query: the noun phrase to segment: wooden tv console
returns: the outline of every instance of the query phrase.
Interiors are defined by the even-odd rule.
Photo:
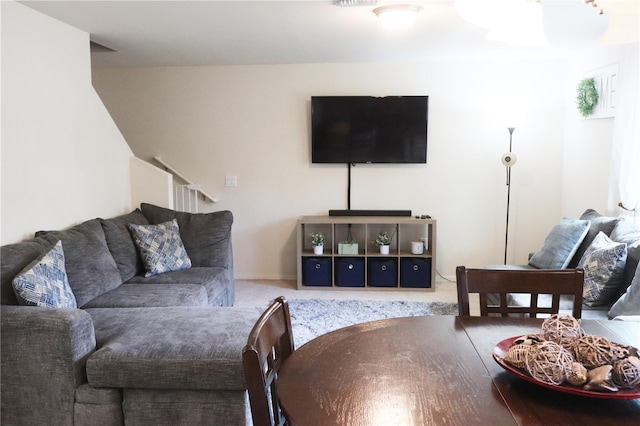
[[[333,216],[302,216],[297,223],[297,289],[382,289],[435,291],[436,271],[436,220],[407,217]],[[378,247],[372,243],[380,232],[387,232],[392,238],[389,255],[381,255]],[[320,255],[314,254],[309,235],[312,232],[322,232],[325,236],[324,253]],[[339,244],[350,240],[358,244],[357,253],[343,254],[339,253]],[[412,242],[423,241],[424,248],[422,254],[412,254]]]

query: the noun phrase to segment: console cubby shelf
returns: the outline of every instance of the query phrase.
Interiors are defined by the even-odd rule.
[[[329,216],[302,216],[297,223],[297,289],[383,289],[435,291],[436,265],[435,261],[436,219],[419,219],[411,217]],[[380,253],[379,248],[373,242],[379,233],[385,231],[392,239],[388,256]],[[323,232],[325,239],[323,254],[314,254],[309,235],[313,232]],[[348,241],[357,243],[357,253],[352,245],[348,255],[339,251],[340,244]],[[423,254],[412,253],[412,242],[423,242]]]

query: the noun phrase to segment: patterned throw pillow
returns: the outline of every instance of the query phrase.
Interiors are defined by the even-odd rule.
[[[24,270],[13,279],[12,284],[17,298],[20,304],[24,305],[55,308],[77,308],[76,300],[68,282],[65,266],[65,259],[61,241],[58,241],[51,250],[42,257],[29,264]]]
[[[601,231],[594,239],[592,243],[585,252],[577,267],[585,270],[583,297],[584,303],[590,306],[606,304],[618,291],[625,267],[627,255],[627,247],[625,243],[618,243],[613,241]]]
[[[173,220],[155,225],[141,225],[129,224],[128,226],[132,233],[136,245],[140,253],[146,270],[145,277],[151,276],[167,272],[191,268],[191,261],[182,242],[177,222],[174,218]]]

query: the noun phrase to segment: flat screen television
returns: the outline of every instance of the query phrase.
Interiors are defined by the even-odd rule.
[[[311,100],[311,133],[312,163],[414,163],[418,164],[426,163],[427,149],[428,96],[391,96],[381,97],[359,96],[313,96]]]

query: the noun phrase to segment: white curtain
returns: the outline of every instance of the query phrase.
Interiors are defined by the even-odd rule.
[[[619,212],[619,215],[640,224],[640,87],[639,56],[640,44],[627,44],[623,49],[619,66],[619,83],[617,94],[616,114],[614,123],[612,156],[609,198],[609,209],[613,212]],[[619,208],[619,202],[627,209]]]

